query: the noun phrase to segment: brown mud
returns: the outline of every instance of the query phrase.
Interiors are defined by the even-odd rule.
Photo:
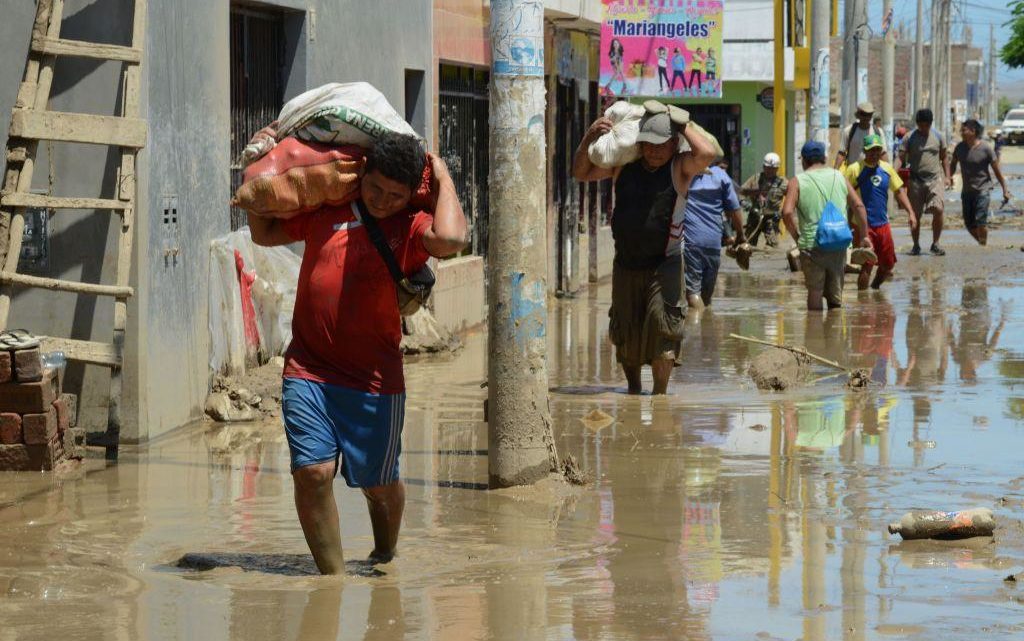
[[[765,347],[750,363],[749,374],[759,390],[783,391],[805,382],[809,377],[811,360],[805,356],[783,349]]]
[[[607,335],[608,284],[551,304],[546,331],[552,419],[559,456],[572,455],[593,480],[581,487],[551,477],[532,487],[489,492],[482,381],[487,378],[485,334],[465,336],[465,349],[443,359],[425,358],[407,364],[408,399],[401,463],[408,499],[398,557],[372,568],[364,561],[373,546],[363,495],[336,484],[348,573],[340,578],[315,576],[294,512],[287,446],[278,418],[243,424],[201,424],[122,451],[116,465],[94,450],[77,470],[63,475],[0,473],[0,638],[272,640],[339,639],[633,639],[858,641],[872,639],[1024,639],[1024,589],[1002,579],[1024,569],[1024,480],[1019,466],[1024,437],[1024,280],[1020,266],[1024,233],[1000,229],[982,249],[951,223],[944,258],[906,256],[910,240],[904,222],[896,220],[897,276],[879,292],[846,290],[842,311],[808,316],[800,274],[788,272],[784,251],[754,254],[749,272],[724,264],[714,304],[689,327],[666,397],[628,396]],[[832,379],[768,395],[756,389],[747,372],[762,348],[728,338],[733,333],[793,345],[870,374],[871,386],[854,392]],[[886,532],[887,523],[920,506],[946,510],[991,507],[999,525],[994,537],[967,541],[902,541]]]

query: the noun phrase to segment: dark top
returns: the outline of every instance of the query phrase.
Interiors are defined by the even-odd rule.
[[[615,263],[621,267],[634,270],[656,269],[665,259],[669,238],[671,221],[677,195],[672,178],[672,161],[653,171],[646,170],[640,159],[623,167],[615,183],[615,204],[611,224],[615,247]]]

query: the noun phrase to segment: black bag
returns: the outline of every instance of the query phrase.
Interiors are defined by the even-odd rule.
[[[353,209],[357,218],[366,229],[371,241],[384,261],[396,285],[399,311],[402,316],[409,316],[417,312],[427,300],[436,281],[435,275],[427,264],[410,277],[406,277],[402,271],[396,259],[375,218],[369,212],[365,216],[360,213],[366,210],[362,203],[354,203]]]

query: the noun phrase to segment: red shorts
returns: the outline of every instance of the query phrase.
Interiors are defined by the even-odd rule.
[[[874,251],[878,257],[877,265],[881,269],[891,269],[896,265],[897,260],[894,242],[892,237],[890,223],[878,227],[870,228],[868,233],[868,237]]]

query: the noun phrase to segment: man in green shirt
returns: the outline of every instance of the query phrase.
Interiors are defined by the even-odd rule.
[[[789,181],[783,208],[783,219],[787,229],[800,250],[800,263],[808,293],[807,310],[818,311],[823,310],[822,299],[825,298],[829,309],[841,308],[846,259],[846,249],[825,250],[816,246],[816,238],[819,222],[827,204],[832,203],[845,217],[850,209],[856,214],[855,222],[861,247],[871,247],[867,235],[867,212],[857,192],[842,173],[826,166],[825,145],[816,141],[807,141],[801,149],[801,159],[804,172]]]

